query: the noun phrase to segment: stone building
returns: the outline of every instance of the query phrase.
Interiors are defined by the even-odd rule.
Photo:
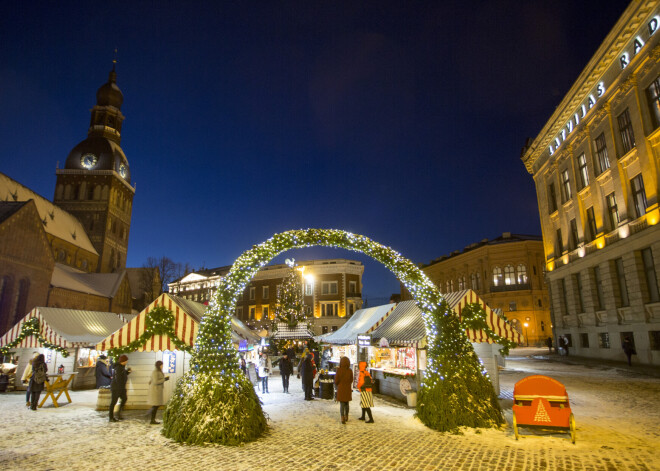
[[[128,162],[120,146],[120,132],[124,117],[120,110],[124,98],[116,84],[114,66],[108,81],[98,89],[87,138],[73,148],[66,161],[65,168],[56,170],[55,198],[52,202],[0,172],[0,334],[36,306],[52,306],[79,309],[130,313],[132,302],[131,286],[125,268],[133,198],[135,191],[131,184]]]
[[[362,307],[362,275],[365,269],[361,262],[343,259],[299,261],[299,267],[303,273],[304,304],[307,314],[312,320],[312,330],[316,335],[337,330],[356,311]],[[264,266],[245,289],[236,306],[236,317],[257,330],[270,329],[272,322],[277,295],[277,286],[281,283],[289,268],[286,264]],[[207,302],[215,292],[222,277],[228,273],[230,266],[193,272],[169,284],[169,293],[199,302]]]
[[[544,257],[542,237],[508,233],[491,240],[486,239],[436,259],[427,264],[420,266],[422,270],[439,289],[442,294],[471,289],[476,292],[491,309],[499,309],[511,323],[525,338],[527,345],[542,345],[552,334],[552,324],[550,316],[549,294],[543,277]]]
[[[658,196],[660,151],[660,1],[631,2],[536,138],[528,141],[522,152],[522,161],[535,180],[544,245],[545,263],[556,332],[567,337],[573,354],[619,360],[625,359],[621,344],[623,338],[628,337],[634,342],[637,354],[632,360],[650,364],[660,364],[660,294],[657,274],[660,267],[660,234]]]

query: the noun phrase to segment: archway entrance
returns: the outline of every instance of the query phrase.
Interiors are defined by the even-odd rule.
[[[277,234],[242,254],[234,263],[230,271],[223,280],[200,325],[189,373],[181,379],[165,412],[163,434],[177,441],[195,444],[218,443],[235,445],[256,439],[266,430],[266,421],[258,398],[251,384],[238,367],[237,354],[231,343],[231,319],[238,296],[260,269],[279,254],[288,250],[316,246],[334,247],[360,252],[383,264],[404,284],[422,311],[427,333],[427,370],[418,395],[417,416],[429,427],[442,431],[454,430],[461,426],[481,427],[501,424],[503,420],[494,390],[469,341],[459,320],[448,307],[435,286],[417,266],[397,252],[366,237],[335,229],[291,230]]]

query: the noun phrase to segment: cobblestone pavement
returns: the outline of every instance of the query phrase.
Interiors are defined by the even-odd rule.
[[[509,425],[499,430],[467,430],[461,435],[437,433],[423,426],[404,405],[375,398],[374,425],[358,421],[358,395],[354,393],[348,425],[339,424],[338,405],[332,401],[304,401],[299,381],[292,381],[290,395],[282,394],[279,377],[270,378],[270,394],[263,396],[264,408],[270,419],[270,430],[261,440],[238,447],[191,447],[172,442],[160,435],[160,427],[149,425],[144,411],[128,411],[124,422],[109,424],[106,413],[94,411],[96,391],[73,392],[74,403],[55,409],[51,405],[32,413],[24,408],[24,396],[17,393],[0,396],[1,431],[0,436],[0,470],[133,470],[149,468],[160,470],[202,469],[223,470],[430,470],[440,469],[479,470],[660,470],[658,451],[660,443],[660,379],[611,370],[560,364],[538,358],[519,356],[507,360],[507,368],[501,372],[502,403]],[[577,443],[573,446],[567,434],[523,431],[523,437],[516,442],[511,427],[511,391],[514,383],[526,375],[539,373],[551,375],[566,384],[578,425]]]

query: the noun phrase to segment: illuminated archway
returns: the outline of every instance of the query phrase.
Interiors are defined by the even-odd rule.
[[[406,287],[422,311],[427,333],[427,368],[423,383],[418,392],[417,416],[429,427],[443,431],[455,430],[460,426],[484,427],[502,423],[502,417],[494,390],[457,317],[448,307],[435,286],[417,266],[397,252],[363,236],[332,229],[309,229],[287,231],[276,235],[242,254],[224,278],[200,325],[189,373],[180,381],[164,415],[164,434],[177,441],[199,444],[209,443],[238,444],[259,438],[267,426],[259,399],[250,382],[238,367],[237,354],[231,343],[231,319],[238,296],[259,270],[279,254],[288,250],[316,246],[336,247],[363,253],[386,266]]]

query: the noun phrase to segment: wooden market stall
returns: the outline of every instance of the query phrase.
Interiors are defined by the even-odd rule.
[[[18,358],[16,373],[16,388],[25,390],[26,386],[21,383],[20,379],[34,352],[44,353],[49,374],[58,374],[58,369],[66,373],[77,373],[72,381],[71,389],[88,389],[96,387],[95,372],[95,362],[100,353],[96,348],[96,344],[108,335],[125,325],[134,315],[125,315],[109,312],[92,311],[45,307],[36,307],[0,338],[0,348],[12,353],[13,358]]]
[[[98,342],[97,349],[107,351],[112,355],[127,354],[132,372],[128,377],[126,408],[145,409],[150,407],[147,402],[148,390],[148,383],[156,361],[163,361],[163,373],[171,379],[165,383],[164,394],[166,399],[171,396],[178,380],[188,371],[191,353],[198,332],[200,322],[206,310],[206,305],[166,293],[164,293],[151,303],[130,322],[106,338]],[[232,340],[238,351],[242,343],[258,344],[261,339],[239,320],[232,317]],[[162,319],[155,319],[152,315],[157,307],[164,307],[171,312],[169,327],[173,335],[148,334],[147,325],[154,322],[163,322]],[[110,397],[107,391],[100,390],[97,409],[108,409]]]

